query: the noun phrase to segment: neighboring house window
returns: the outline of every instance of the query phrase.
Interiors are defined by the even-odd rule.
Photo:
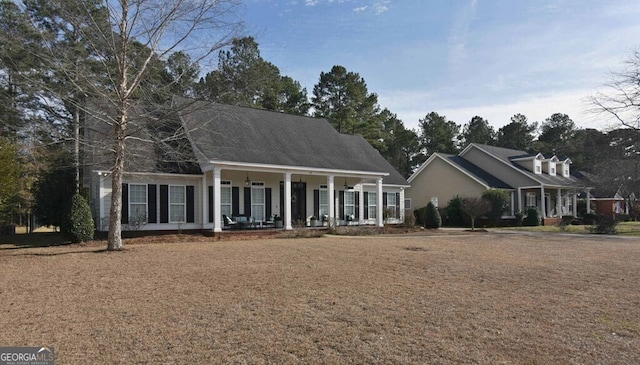
[[[328,194],[327,185],[322,184],[324,185],[320,185],[319,196],[319,212],[320,218],[326,215],[328,216],[329,211],[328,206]]]
[[[348,220],[355,218],[355,193],[353,190],[349,190],[344,192],[344,209],[345,219]]]
[[[129,217],[130,221],[142,223],[147,221],[147,185],[137,184],[129,184]]]
[[[185,186],[169,186],[169,198],[170,202],[169,207],[169,223],[178,223],[185,222],[186,204],[186,190]]]
[[[232,192],[231,181],[221,181],[221,197],[220,201],[221,209],[221,215],[225,215],[231,218],[232,212]]]
[[[537,205],[536,193],[532,192],[528,192],[527,194],[526,192],[526,206],[529,207],[536,207]]]
[[[405,210],[411,210],[412,208],[411,204],[412,202],[410,198],[408,198],[404,200],[405,202]]]
[[[377,217],[377,199],[376,192],[369,192],[368,195],[368,218],[371,219],[376,219]]]
[[[251,197],[251,214],[255,221],[263,221],[265,216],[265,191],[263,182],[252,182]]]
[[[438,197],[431,197],[431,200],[430,200],[433,205],[437,208],[439,207],[438,202]]]
[[[396,215],[396,194],[394,193],[388,193],[387,196],[387,206],[388,218],[393,219],[397,218]]]

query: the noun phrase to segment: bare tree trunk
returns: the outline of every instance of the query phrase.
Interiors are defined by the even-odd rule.
[[[108,251],[115,251],[124,249],[121,236],[121,228],[122,206],[123,202],[122,197],[122,189],[125,154],[125,148],[126,126],[128,116],[126,107],[123,106],[118,121],[114,126],[114,132],[116,137],[115,156],[115,161],[112,173],[112,188],[108,238]]]

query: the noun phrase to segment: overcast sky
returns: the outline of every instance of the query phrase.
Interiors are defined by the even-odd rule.
[[[419,120],[433,110],[460,124],[465,124],[475,115],[486,118],[496,129],[508,123],[515,113],[525,114],[530,122],[541,121],[557,112],[568,114],[579,127],[606,128],[609,124],[588,111],[590,106],[585,100],[608,80],[610,72],[621,68],[623,62],[640,44],[640,0],[265,0],[247,0],[246,19],[249,32],[259,44],[263,58],[279,67],[281,73],[299,81],[307,89],[310,97],[321,72],[328,72],[333,65],[341,65],[363,77],[370,91],[378,94],[379,104],[397,115],[408,128],[416,128]]]

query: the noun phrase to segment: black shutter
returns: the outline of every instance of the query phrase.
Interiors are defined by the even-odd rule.
[[[239,203],[240,199],[239,198],[240,194],[239,191],[239,187],[232,187],[232,216],[237,216],[240,214],[239,211]]]
[[[169,221],[169,208],[168,189],[168,185],[160,185],[160,223],[168,223]]]
[[[280,217],[284,218],[284,182],[281,181],[280,184]]]
[[[128,184],[124,183],[122,185],[122,205],[121,220],[121,224],[128,224],[129,222],[129,213]]]
[[[249,187],[245,187],[244,190],[244,215],[248,217],[252,216],[251,215],[251,188]]]
[[[186,186],[186,223],[194,223],[195,221],[195,187],[193,186]]]
[[[384,212],[384,210],[387,206],[387,194],[385,191],[383,194],[383,205],[382,209]]]
[[[151,183],[148,187],[148,212],[147,223],[157,223],[157,185]]]
[[[339,192],[339,219],[343,220],[345,219],[344,210],[344,192],[345,191],[341,190]]]
[[[356,192],[358,191],[354,192],[355,208],[355,212],[354,217],[355,215],[355,220],[359,220],[359,214],[360,196],[361,196],[360,192]]]
[[[314,189],[313,214],[313,215],[319,219],[321,219],[321,217],[319,217],[319,210],[320,200],[319,202],[320,196],[319,191],[317,188],[315,191]]]
[[[208,220],[211,224],[213,222],[214,218],[214,201],[213,186],[209,186],[208,189],[208,215],[209,215]]]
[[[396,193],[396,218],[399,219],[400,219],[401,215],[400,214],[400,202],[399,204],[400,198],[400,194],[398,193]]]
[[[363,194],[364,206],[364,218],[362,219],[369,219],[368,210],[369,205],[368,204],[368,192],[364,192]]]
[[[272,189],[270,188],[265,188],[265,220],[271,217],[272,213]]]

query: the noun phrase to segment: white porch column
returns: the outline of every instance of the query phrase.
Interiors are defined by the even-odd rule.
[[[363,186],[364,185],[360,184],[360,188],[357,192],[357,197],[359,204],[358,214],[359,220],[358,218],[359,225],[363,225],[364,223],[364,207],[365,203],[363,200],[364,196],[363,191]]]
[[[214,232],[222,232],[221,221],[222,220],[221,213],[220,199],[221,193],[221,169],[216,167],[213,171],[213,200],[214,204],[213,209],[214,215],[213,220]]]
[[[586,211],[587,213],[591,213],[590,202],[591,200],[590,191],[588,188],[586,191]]]
[[[399,217],[402,223],[406,222],[405,221],[405,208],[406,210],[405,203],[405,197],[404,199],[405,189],[403,188],[401,188],[399,198],[400,198],[400,202],[396,202],[396,204],[399,204],[400,208],[400,217]]]
[[[522,192],[521,188],[518,187],[517,190],[517,212],[524,212],[524,209],[522,205]]]
[[[577,217],[577,192],[574,191],[573,194],[573,198],[572,215],[575,217]]]
[[[515,192],[513,191],[511,191],[510,196],[510,215],[513,216],[515,215],[515,206],[514,208],[515,202],[515,198],[514,196]]]
[[[541,203],[542,217],[543,219],[547,217],[546,214],[546,199],[544,185],[542,185],[541,188]]]
[[[291,191],[291,178],[292,174],[289,172],[285,172],[285,184],[284,188],[285,192],[284,205],[284,222],[286,230],[292,230],[291,213],[291,196],[292,198]]]
[[[331,227],[335,226],[335,199],[334,188],[335,190],[334,183],[334,176],[330,174],[327,178],[328,200],[328,213],[327,226]]]
[[[206,173],[204,173],[202,178],[201,187],[201,201],[202,207],[201,211],[202,221],[202,228],[204,229],[207,222],[207,190],[206,177]]]
[[[556,200],[556,213],[558,217],[561,217],[562,215],[562,200],[561,189],[559,188],[557,189]]]
[[[376,192],[377,204],[377,226],[379,227],[383,227],[384,225],[384,219],[383,215],[384,211],[383,206],[383,201],[382,178],[378,179],[377,178],[376,188],[377,194]]]

